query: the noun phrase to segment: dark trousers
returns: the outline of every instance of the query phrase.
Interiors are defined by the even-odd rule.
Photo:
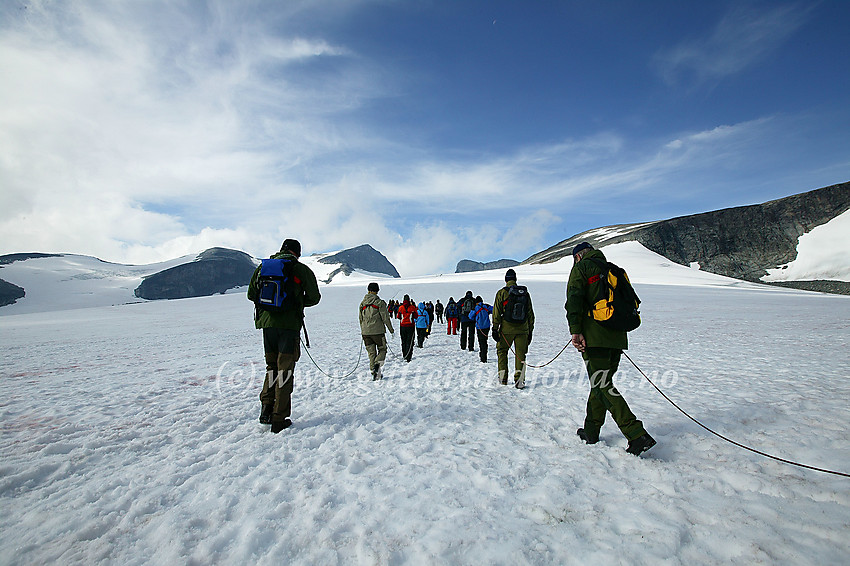
[[[460,343],[461,349],[467,349],[471,351],[474,351],[475,331],[475,323],[471,321],[464,321],[461,322],[461,336]]]
[[[425,340],[428,334],[428,328],[416,328],[417,340],[417,347],[422,348]]]
[[[402,355],[405,360],[409,362],[412,358],[414,344],[415,328],[412,326],[400,326],[400,332],[402,351]]]
[[[488,348],[488,344],[490,329],[486,328],[487,329],[476,329],[476,333],[478,338],[479,350],[479,355],[481,362],[487,362]]]
[[[438,313],[437,312],[436,317],[437,322],[442,323],[443,323],[443,313]]]
[[[589,376],[591,389],[588,399],[584,428],[588,436],[597,436],[606,419],[606,412],[610,412],[616,424],[627,439],[633,440],[646,433],[641,421],[637,419],[622,396],[613,384],[613,376],[616,372],[621,358],[622,351],[617,349],[593,347],[588,347],[583,355]]]
[[[289,330],[274,328],[263,328],[263,338],[266,366],[266,373],[260,399],[263,406],[273,406],[272,422],[279,422],[291,416],[291,397],[294,386],[294,371],[296,363],[300,356],[300,330]]]

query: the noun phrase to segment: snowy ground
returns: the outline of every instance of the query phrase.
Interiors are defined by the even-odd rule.
[[[609,421],[597,446],[582,445],[574,433],[583,420],[587,386],[578,355],[571,348],[547,368],[530,372],[525,391],[495,385],[495,352],[491,341],[491,363],[482,364],[439,325],[409,366],[400,361],[397,333],[384,382],[369,382],[365,355],[352,377],[325,378],[304,354],[297,370],[293,427],[276,436],[256,422],[262,367],[261,334],[253,329],[251,306],[241,293],[210,297],[0,317],[0,416],[0,563],[233,564],[659,564],[843,564],[850,550],[850,480],[762,459],[707,434],[677,412],[625,364],[617,386],[660,444],[640,459],[626,454],[624,438]],[[850,298],[751,286],[659,285],[647,273],[637,290],[643,299],[644,325],[631,335],[630,355],[681,406],[723,434],[773,454],[826,468],[850,472]],[[340,376],[355,367],[360,349],[355,312],[365,290],[359,286],[326,286],[321,304],[307,311],[313,358],[326,371]],[[527,275],[538,322],[528,361],[538,365],[552,358],[567,340],[562,279],[551,268]],[[502,272],[381,283],[383,299],[410,293],[416,300],[458,298],[469,288],[492,301]]]

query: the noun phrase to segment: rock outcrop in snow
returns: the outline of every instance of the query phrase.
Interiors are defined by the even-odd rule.
[[[212,248],[203,252],[193,261],[173,267],[146,277],[135,290],[135,296],[145,299],[173,299],[206,296],[224,292],[232,288],[247,285],[257,265],[249,255],[240,251],[223,248]]]

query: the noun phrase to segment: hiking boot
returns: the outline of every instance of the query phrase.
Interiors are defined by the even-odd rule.
[[[288,428],[292,425],[292,421],[288,418],[281,421],[275,421],[271,423],[271,432],[276,434],[287,428]]]
[[[638,455],[648,450],[654,446],[656,442],[647,432],[641,436],[635,439],[630,441],[626,451],[631,454]]]
[[[584,428],[580,428],[575,432],[579,437],[583,441],[588,444],[594,444],[599,441],[599,437],[598,433],[594,435],[589,434]]]
[[[524,389],[525,387],[525,385],[524,380],[517,380],[519,381],[515,381],[515,387],[518,389]]]
[[[261,410],[261,413],[259,417],[259,423],[264,424],[271,424],[272,415],[273,411],[273,405],[264,405]]]

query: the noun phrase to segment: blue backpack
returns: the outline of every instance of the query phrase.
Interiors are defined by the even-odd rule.
[[[294,274],[294,261],[289,259],[272,259],[262,259],[258,281],[259,291],[257,306],[262,309],[273,312],[283,312],[295,309],[298,305],[297,297],[300,281]]]

